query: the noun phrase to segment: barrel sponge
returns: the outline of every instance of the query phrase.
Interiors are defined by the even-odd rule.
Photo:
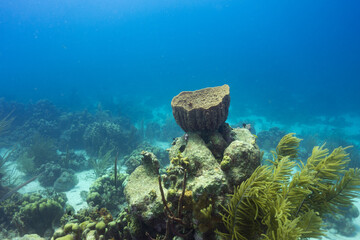
[[[182,92],[173,98],[171,104],[174,117],[178,125],[186,132],[214,132],[226,121],[228,114],[230,102],[230,87],[226,84],[222,86],[206,88],[194,91],[186,91]]]

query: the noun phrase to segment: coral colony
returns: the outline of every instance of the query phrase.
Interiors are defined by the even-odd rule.
[[[50,102],[41,102],[29,107],[23,118],[17,119],[18,128],[14,133],[10,132],[16,110],[0,120],[0,132],[4,144],[11,145],[12,136],[22,137],[21,146],[1,156],[0,221],[5,236],[32,234],[34,240],[43,237],[60,240],[101,239],[137,239],[160,240],[183,239],[229,239],[233,240],[262,239],[285,240],[311,238],[318,238],[326,234],[326,226],[337,226],[335,214],[342,213],[350,219],[358,215],[356,207],[352,205],[354,198],[359,197],[360,169],[348,168],[349,160],[348,147],[338,147],[330,152],[325,145],[311,146],[307,159],[300,158],[300,139],[293,133],[287,134],[275,128],[254,135],[251,131],[253,126],[248,123],[234,128],[226,123],[230,104],[230,89],[228,84],[189,92],[180,92],[171,102],[174,118],[185,134],[175,130],[177,126],[156,130],[156,134],[150,130],[138,129],[122,119],[113,119],[102,112],[95,116],[87,112],[75,113],[61,113]],[[70,191],[79,181],[76,172],[93,169],[95,179],[88,192],[80,193],[88,207],[76,211],[68,204],[65,192]],[[16,186],[6,183],[5,162],[10,161],[14,158],[29,180]],[[172,140],[171,147],[166,151],[145,142],[147,130],[150,136],[175,132],[179,135]],[[22,194],[15,191],[35,180],[46,189],[41,192]],[[77,153],[73,149],[84,149],[89,156]],[[354,230],[351,220],[348,228],[343,228],[343,232]],[[269,159],[264,159],[263,149],[269,150]],[[25,128],[18,127],[26,122]]]

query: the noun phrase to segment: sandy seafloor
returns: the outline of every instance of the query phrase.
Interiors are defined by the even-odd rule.
[[[356,235],[351,237],[348,237],[340,235],[336,233],[336,230],[332,229],[331,229],[327,232],[325,237],[321,238],[323,239],[338,240],[356,240],[360,239],[360,216],[357,216],[359,217],[353,219],[353,222],[355,226],[356,230]],[[360,198],[358,198],[354,203],[359,210],[360,210]],[[311,239],[313,239],[312,237]]]
[[[299,124],[295,124],[289,127],[273,121],[269,121],[265,118],[260,116],[247,116],[245,120],[255,122],[256,124],[256,131],[258,132],[270,129],[272,127],[278,127],[286,132],[292,132],[300,134],[304,132],[312,132],[314,133],[322,131],[331,131],[333,127],[323,124],[309,125]],[[87,200],[81,197],[81,192],[86,191],[88,192],[91,185],[96,179],[94,172],[90,170],[75,173],[79,180],[78,184],[74,188],[67,192],[65,192],[68,199],[68,203],[77,211],[88,206],[86,201]],[[344,138],[349,139],[360,147],[359,137],[354,140],[353,141],[352,136],[360,136],[360,118],[348,116],[343,116],[346,120],[353,123],[349,126],[341,129],[344,134]],[[334,229],[330,229],[327,233],[327,236],[322,239],[341,240],[349,240],[360,239],[360,216],[352,220],[357,230],[356,235],[352,237],[347,237],[340,235],[338,235]],[[21,188],[18,192],[23,193],[32,193],[40,190],[44,190],[44,188],[40,186],[39,182],[36,180]],[[170,143],[158,142],[153,142],[154,145],[165,149],[170,147]],[[228,120],[230,125],[244,121],[244,118]],[[17,166],[13,162],[7,163],[9,169],[13,169]],[[360,211],[360,198],[355,200],[355,204]],[[15,170],[17,176],[22,177],[24,173]],[[4,154],[8,149],[0,149],[0,154]],[[85,152],[80,150],[77,154],[84,154],[85,158],[87,156]],[[125,169],[120,168],[120,172],[125,172]]]

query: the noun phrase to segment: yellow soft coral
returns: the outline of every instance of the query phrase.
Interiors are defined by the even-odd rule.
[[[170,162],[172,162],[170,163],[176,166],[180,166],[179,165],[184,167],[189,164],[188,157],[183,157],[180,151],[179,151],[176,157],[172,158]]]

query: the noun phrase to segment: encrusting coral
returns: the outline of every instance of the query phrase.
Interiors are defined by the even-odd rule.
[[[248,179],[236,187],[228,205],[224,208],[226,213],[223,214],[223,222],[228,232],[217,232],[223,239],[266,239],[287,240],[312,237],[317,239],[325,234],[322,228],[322,218],[324,214],[338,212],[344,207],[351,204],[353,198],[360,196],[360,169],[345,170],[347,164],[350,160],[346,152],[347,148],[339,147],[333,150],[332,154],[323,146],[313,148],[312,154],[305,164],[300,162],[300,170],[293,174],[293,169],[297,164],[291,159],[295,159],[300,140],[289,133],[280,142],[274,153],[274,160],[270,161],[271,165],[259,166]]]

